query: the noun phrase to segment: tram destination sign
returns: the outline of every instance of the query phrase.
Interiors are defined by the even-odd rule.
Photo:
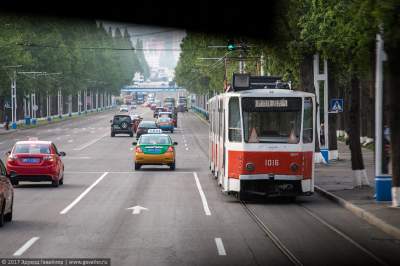
[[[297,111],[301,110],[301,98],[289,97],[285,98],[281,97],[280,98],[276,97],[272,98],[272,97],[267,98],[267,97],[263,98],[249,97],[243,97],[242,102],[243,110],[251,112],[270,111],[284,111],[282,112],[289,111],[287,112],[293,111]]]
[[[258,100],[255,100],[255,106],[256,108],[265,107],[288,107],[288,103],[287,99],[279,99],[281,100],[270,99],[260,100],[262,99]]]

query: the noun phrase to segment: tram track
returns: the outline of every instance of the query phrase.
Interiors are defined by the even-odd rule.
[[[284,255],[289,259],[292,264],[297,266],[304,265],[298,257],[292,252],[289,249],[273,232],[262,220],[256,213],[256,212],[247,206],[245,201],[240,200],[241,205],[249,216],[263,232],[282,253]],[[353,245],[371,258],[380,265],[389,265],[370,251],[358,243],[353,239],[337,228],[332,225],[305,206],[300,203],[296,203],[296,205],[302,208],[305,212],[316,220],[323,225]]]
[[[252,210],[245,201],[239,200],[243,208],[249,216],[255,223],[268,239],[270,239],[274,246],[294,265],[303,265],[307,264],[300,259],[294,252],[289,249],[273,231],[260,217],[256,212],[256,210]],[[355,248],[359,250],[372,260],[378,265],[390,265],[384,261],[368,249],[358,243],[358,242],[342,231],[324,219],[302,203],[297,202],[294,205],[302,208],[305,213],[321,224],[332,232],[340,237],[347,242],[352,244]],[[196,135],[197,131],[191,127],[188,127],[189,131],[192,135],[194,140],[199,147],[202,153],[206,156],[208,155],[204,148],[201,144],[202,140]]]
[[[257,215],[254,211],[249,208],[244,201],[240,201],[241,204],[247,213],[257,225],[273,243],[293,264],[293,265],[300,266],[304,265],[280,240],[265,224]]]

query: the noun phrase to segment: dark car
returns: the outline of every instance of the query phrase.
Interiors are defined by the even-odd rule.
[[[114,120],[110,120],[111,124],[111,137],[115,137],[115,134],[127,134],[131,136],[132,138],[134,133],[133,128],[133,122],[130,116],[131,115],[115,115],[113,119]]]
[[[0,227],[2,227],[6,221],[8,222],[12,220],[13,212],[13,202],[14,196],[13,187],[9,178],[7,175],[6,169],[2,161],[0,159],[0,215]]]
[[[142,134],[146,134],[149,128],[150,129],[157,129],[158,127],[155,121],[141,121],[137,129],[136,134],[136,138],[139,139]]]

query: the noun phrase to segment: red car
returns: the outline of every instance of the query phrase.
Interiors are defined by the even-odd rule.
[[[4,222],[8,222],[12,221],[13,211],[13,204],[14,194],[13,187],[8,177],[7,176],[6,169],[1,160],[0,161],[0,227],[4,226]]]
[[[55,144],[50,141],[28,140],[30,141],[18,141],[13,147],[12,151],[8,152],[8,156],[6,166],[8,175],[13,185],[18,185],[20,181],[29,181],[33,182],[50,181],[55,188],[63,184],[64,170],[64,165],[61,159],[61,157],[66,155],[65,152],[59,152],[56,147]]]

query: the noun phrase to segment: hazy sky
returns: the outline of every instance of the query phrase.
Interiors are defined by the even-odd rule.
[[[145,50],[144,54],[150,67],[166,67],[170,69],[174,69],[178,61],[180,52],[178,51],[163,51],[163,49],[180,49],[180,44],[182,40],[186,35],[185,31],[181,29],[167,28],[133,24],[128,24],[116,22],[102,21],[105,28],[107,31],[110,26],[114,34],[116,27],[120,28],[122,33],[126,26],[131,37],[131,39],[134,47],[136,44],[136,40],[140,38],[143,42],[143,49],[157,49],[157,51]]]

